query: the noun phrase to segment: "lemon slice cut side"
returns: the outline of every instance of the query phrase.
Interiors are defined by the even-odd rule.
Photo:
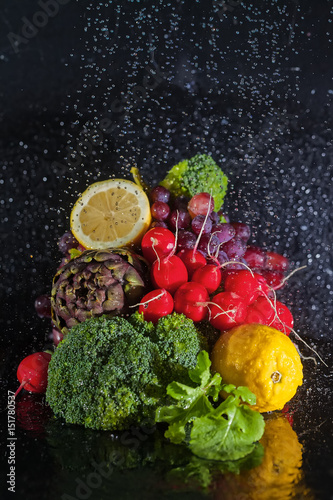
[[[72,232],[81,245],[88,249],[118,248],[124,246],[134,246],[138,245],[151,222],[150,204],[147,196],[140,186],[131,181],[120,179],[111,179],[95,183],[89,186],[75,203],[70,216],[70,226]]]

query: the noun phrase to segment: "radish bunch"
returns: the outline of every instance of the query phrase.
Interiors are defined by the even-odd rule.
[[[207,193],[199,193],[189,200],[182,198],[174,200],[175,209],[169,207],[170,195],[165,188],[158,186],[152,190],[151,196],[153,223],[150,230],[144,235],[141,245],[143,255],[150,265],[150,276],[153,289],[140,302],[139,310],[147,321],[156,322],[161,317],[172,312],[182,313],[195,322],[208,321],[217,329],[224,331],[240,324],[254,322],[272,326],[288,335],[293,327],[293,316],[287,307],[276,299],[275,290],[282,287],[285,282],[285,273],[289,264],[288,260],[280,254],[266,251],[247,243],[251,234],[249,225],[238,222],[220,222],[220,214],[214,213],[214,199]]]

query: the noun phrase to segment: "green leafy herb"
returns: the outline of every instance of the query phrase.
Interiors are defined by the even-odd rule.
[[[189,378],[197,385],[193,387],[176,382],[169,383],[166,393],[178,402],[175,404],[158,408],[155,418],[157,422],[165,422],[169,424],[165,437],[175,444],[186,443],[194,454],[199,457],[211,460],[237,460],[247,455],[253,451],[256,443],[262,436],[264,429],[264,420],[260,413],[251,410],[248,404],[255,404],[255,396],[245,387],[237,388],[230,384],[223,384],[220,374],[212,375],[210,371],[211,364],[207,351],[200,351],[197,360],[197,366],[189,371]],[[222,390],[230,395],[216,407],[219,394]]]

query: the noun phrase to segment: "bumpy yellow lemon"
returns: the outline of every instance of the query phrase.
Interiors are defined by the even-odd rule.
[[[142,188],[134,182],[123,179],[111,179],[91,184],[77,201],[72,210],[70,218],[71,231],[79,242],[87,249],[95,249],[116,248],[138,244],[151,223],[151,216],[149,200]]]
[[[292,341],[283,333],[273,328],[264,325],[252,323],[238,326],[221,335],[213,349],[211,358],[213,370],[220,373],[224,382],[233,384],[237,386],[247,386],[256,396],[256,405],[250,407],[261,412],[280,410],[296,393],[298,386],[302,385],[303,377],[303,371],[300,357]]]

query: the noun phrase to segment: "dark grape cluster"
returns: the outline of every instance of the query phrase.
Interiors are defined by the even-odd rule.
[[[196,247],[208,261],[212,261],[218,265],[228,264],[228,270],[243,269],[245,265],[264,276],[272,288],[276,289],[283,286],[285,274],[289,264],[288,259],[279,254],[266,251],[259,247],[250,245],[251,229],[248,224],[240,222],[233,222],[226,214],[214,211],[214,199],[207,193],[201,193],[196,195],[191,199],[184,196],[173,198],[167,188],[160,186],[155,186],[150,193],[152,222],[151,227],[164,227],[175,233],[178,228],[177,252],[186,249],[192,249]]]
[[[206,258],[222,264],[228,261],[237,261],[244,262],[244,256],[251,233],[250,227],[246,224],[238,222],[232,223],[225,214],[215,212],[213,198],[207,193],[201,193],[196,195],[191,199],[184,197],[179,197],[172,199],[168,190],[161,186],[157,186],[150,192],[151,208],[151,213],[153,220],[152,227],[161,226],[169,229],[175,233],[178,227],[178,242],[177,251],[184,249],[193,249],[200,235],[197,248]],[[235,268],[244,266],[235,263],[231,265]],[[210,215],[207,217],[207,210]]]

